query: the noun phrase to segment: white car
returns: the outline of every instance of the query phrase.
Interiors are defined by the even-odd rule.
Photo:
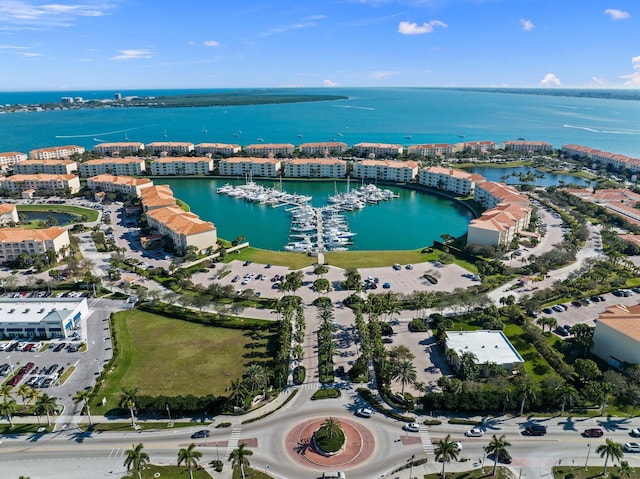
[[[624,451],[629,452],[637,453],[640,452],[640,444],[635,442],[631,442],[629,443],[625,443],[624,446]]]
[[[455,447],[457,452],[461,452],[463,448],[462,447],[462,443],[460,442],[455,442]]]
[[[357,415],[364,418],[371,418],[373,414],[373,413],[372,409],[368,408],[359,408],[356,412]]]
[[[415,423],[409,423],[404,425],[403,428],[405,431],[414,432],[419,432],[420,428],[420,425],[414,422]]]
[[[484,434],[484,430],[480,428],[473,428],[465,432],[465,436],[470,437],[482,437]]]

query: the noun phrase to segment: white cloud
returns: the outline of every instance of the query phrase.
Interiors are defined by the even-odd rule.
[[[634,69],[640,69],[640,56],[636,56],[632,58],[631,62]]]
[[[640,72],[633,72],[632,74],[620,76],[620,78],[627,80],[627,81],[623,84],[627,86],[640,87]]]
[[[630,14],[626,11],[621,10],[617,9],[607,9],[603,11],[607,15],[609,15],[612,20],[625,20],[629,18],[630,18]]]
[[[218,41],[213,40],[209,40],[203,42],[204,45],[210,47],[215,47],[220,45]]]
[[[0,50],[5,49],[11,49],[20,50],[29,49],[29,47],[12,45],[2,44],[0,44]]]
[[[520,23],[523,30],[526,31],[532,31],[535,27],[535,26],[531,20],[524,19],[520,19]]]
[[[379,79],[397,75],[400,73],[393,71],[373,71],[375,72],[371,72],[370,77],[375,79]]]
[[[601,78],[596,77],[592,77],[591,80],[594,84],[598,85],[602,85],[605,84],[605,80]]]
[[[16,54],[25,57],[39,57],[43,55],[41,53],[31,52],[17,51]]]
[[[325,79],[327,80],[323,80],[323,85],[326,87],[338,87],[339,85],[340,84],[331,80]]]
[[[134,59],[148,59],[154,57],[151,51],[147,49],[128,49],[126,50],[119,50],[120,54],[115,56],[111,58],[111,60],[118,61],[124,61]]]
[[[405,35],[415,35],[431,33],[433,32],[435,27],[447,28],[447,24],[441,21],[437,20],[432,20],[419,25],[415,22],[401,21],[398,27],[398,32]]]
[[[3,0],[0,4],[0,23],[7,25],[13,25],[15,29],[28,28],[35,25],[42,27],[64,27],[71,26],[78,17],[97,17],[107,15],[111,5],[106,3],[96,4],[55,3],[37,3],[32,0]]]
[[[540,82],[541,87],[542,86],[549,87],[556,87],[561,86],[561,84],[560,80],[556,75],[552,73],[547,73],[544,77]]]

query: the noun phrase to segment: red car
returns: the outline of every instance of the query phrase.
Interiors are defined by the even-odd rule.
[[[591,429],[586,429],[583,433],[584,438],[585,437],[602,437],[604,433],[602,429],[598,428],[589,428]]]

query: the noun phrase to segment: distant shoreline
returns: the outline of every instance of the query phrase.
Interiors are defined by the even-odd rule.
[[[434,87],[428,89],[437,90],[446,90],[465,91],[487,93],[495,93],[518,94],[530,95],[553,96],[602,99],[625,100],[640,100],[640,90],[609,90],[587,89],[571,89],[555,88],[551,89],[545,88],[493,88],[471,87],[454,87],[438,88]]]

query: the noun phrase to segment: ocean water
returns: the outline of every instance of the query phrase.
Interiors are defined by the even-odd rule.
[[[550,142],[555,147],[573,143],[640,158],[640,101],[619,100],[437,89],[402,88],[298,89],[296,93],[346,95],[348,100],[303,103],[248,106],[161,109],[136,108],[16,113],[0,115],[0,151],[24,151],[46,146],[76,144],[89,148],[102,141],[141,141],[146,143],[166,139],[176,141],[237,143],[243,145],[254,143],[260,138],[267,142],[286,142],[296,144],[304,142],[338,140],[351,145],[362,141],[409,144],[490,140],[498,142],[523,138]],[[46,92],[0,93],[0,103],[7,104],[58,101],[63,96],[81,96],[88,99],[111,98],[116,91],[80,92]],[[174,93],[197,93],[203,90],[121,91],[123,95],[158,95]]]

